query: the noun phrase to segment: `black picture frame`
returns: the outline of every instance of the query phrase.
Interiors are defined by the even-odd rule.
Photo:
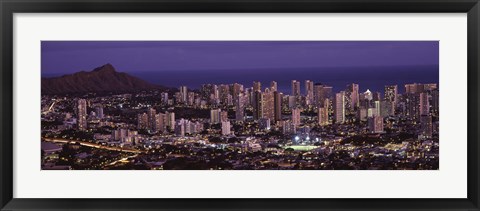
[[[0,207],[4,210],[65,210],[69,209],[88,210],[118,210],[122,209],[143,210],[330,210],[440,210],[479,210],[479,132],[478,128],[479,112],[479,52],[479,35],[480,5],[478,0],[323,0],[91,0],[87,1],[75,0],[0,0],[1,15],[0,36],[1,55],[0,114],[0,154],[1,158],[0,165]],[[39,199],[23,199],[13,198],[13,130],[13,112],[15,108],[13,101],[13,13],[116,13],[118,12],[153,13],[159,12],[172,13],[200,12],[227,13],[265,12],[270,13],[320,13],[324,12],[335,13],[345,12],[352,13],[468,13],[468,22],[468,179],[468,198],[464,199]]]

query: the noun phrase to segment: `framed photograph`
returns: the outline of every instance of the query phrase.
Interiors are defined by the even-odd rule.
[[[0,206],[2,210],[52,210],[56,209],[107,210],[354,210],[479,210],[478,118],[479,24],[479,0],[386,1],[356,0],[327,1],[319,0],[306,1],[272,0],[240,1],[191,0],[171,1],[164,0],[22,1],[1,0],[1,77]]]

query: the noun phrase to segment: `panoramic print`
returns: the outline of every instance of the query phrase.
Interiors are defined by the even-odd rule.
[[[435,41],[41,41],[41,170],[439,170],[439,43]]]

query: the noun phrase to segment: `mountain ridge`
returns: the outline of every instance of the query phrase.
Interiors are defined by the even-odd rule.
[[[75,73],[49,78],[41,78],[41,90],[42,94],[73,94],[93,92],[126,92],[146,90],[167,89],[166,87],[156,85],[139,78],[123,72],[117,72],[111,63],[107,63],[90,71],[80,71]]]

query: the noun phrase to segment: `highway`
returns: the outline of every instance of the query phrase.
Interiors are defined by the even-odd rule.
[[[130,153],[134,153],[139,154],[137,153],[142,153],[146,152],[146,151],[135,149],[125,149],[120,147],[110,146],[105,146],[100,144],[92,143],[84,141],[75,140],[58,138],[49,138],[43,137],[41,138],[45,141],[57,143],[66,143],[70,144],[79,143],[80,145],[94,148],[103,149],[113,151],[126,152]]]

